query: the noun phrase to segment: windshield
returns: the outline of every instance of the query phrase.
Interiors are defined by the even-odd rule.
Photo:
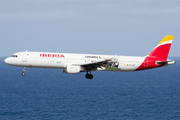
[[[9,57],[17,57],[17,55],[12,55]]]

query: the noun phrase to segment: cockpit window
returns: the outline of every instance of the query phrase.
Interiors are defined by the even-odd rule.
[[[9,57],[16,57],[17,59],[17,55],[12,55]]]

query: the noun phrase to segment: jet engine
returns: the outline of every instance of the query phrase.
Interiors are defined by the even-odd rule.
[[[76,74],[80,73],[81,69],[81,67],[79,66],[68,65],[64,70],[63,68],[63,73],[72,74]]]

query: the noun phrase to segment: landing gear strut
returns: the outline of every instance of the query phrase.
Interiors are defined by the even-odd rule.
[[[24,67],[22,75],[25,76],[26,67]]]
[[[87,74],[84,76],[88,79],[93,79],[93,74],[92,76],[91,71],[89,75],[87,70]]]

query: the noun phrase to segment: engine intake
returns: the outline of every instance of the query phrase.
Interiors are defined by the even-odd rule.
[[[76,74],[80,73],[81,68],[79,67],[81,66],[77,66],[69,65],[64,69],[63,68],[63,73],[72,74]]]

